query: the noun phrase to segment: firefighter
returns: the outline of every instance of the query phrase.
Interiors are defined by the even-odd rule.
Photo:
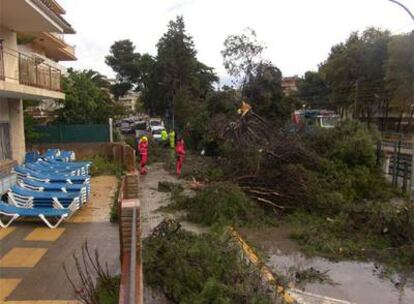
[[[185,156],[185,144],[183,138],[179,136],[177,139],[176,145],[175,149],[177,158],[176,168],[176,172],[177,176],[181,176],[181,171]]]
[[[168,141],[167,143],[168,135],[168,134],[166,130],[164,128],[161,132],[161,135],[162,145],[166,147],[167,145],[168,147]]]
[[[142,136],[138,144],[138,149],[140,156],[140,174],[143,175],[147,174],[146,164],[148,160],[148,139],[146,136]]]
[[[169,136],[170,148],[173,149],[175,148],[175,131],[173,130],[171,130],[169,134]]]

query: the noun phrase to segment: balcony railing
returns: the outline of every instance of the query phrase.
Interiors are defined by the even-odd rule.
[[[27,56],[19,52],[19,82],[22,84],[41,88],[56,91],[61,91],[61,71],[46,64],[42,62],[43,59],[39,57],[35,57],[35,58]]]
[[[0,41],[0,80],[4,80],[5,78],[4,64],[3,49],[3,44],[1,40]]]
[[[44,62],[47,59],[35,55],[31,56],[5,47],[0,44],[0,79],[13,82],[19,82],[20,84],[55,91],[61,91],[61,71],[58,69]]]

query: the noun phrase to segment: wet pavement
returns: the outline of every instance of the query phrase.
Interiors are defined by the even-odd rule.
[[[16,301],[21,304],[38,303],[51,304],[55,303],[62,304],[71,304],[78,303],[73,290],[68,281],[63,269],[63,264],[67,265],[69,274],[73,279],[77,275],[72,256],[74,252],[80,253],[80,248],[87,239],[91,253],[97,247],[100,256],[100,260],[108,263],[108,267],[111,273],[119,275],[119,253],[118,226],[107,221],[110,208],[110,202],[116,186],[116,177],[101,176],[92,179],[92,188],[91,199],[69,222],[65,222],[57,229],[53,230],[46,228],[42,222],[34,221],[26,222],[16,222],[9,228],[0,230],[0,303],[12,304]]]
[[[287,278],[292,277],[294,271],[309,269],[311,267],[322,272],[327,271],[327,273],[334,284],[322,283],[308,283],[304,285],[302,289],[312,294],[317,294],[354,303],[365,304],[410,304],[414,303],[414,275],[409,277],[409,281],[404,285],[402,285],[401,279],[396,276],[392,279],[385,277],[381,275],[380,267],[370,262],[365,262],[347,261],[335,262],[319,257],[307,257],[301,253],[298,247],[293,241],[289,239],[289,231],[282,228],[270,228],[266,229],[243,229],[242,234],[252,245],[259,249],[269,257],[267,264],[274,272]]]

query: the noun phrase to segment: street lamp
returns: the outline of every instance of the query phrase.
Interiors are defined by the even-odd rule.
[[[410,16],[414,23],[414,14],[403,4],[396,0],[390,0],[388,1],[392,2],[397,5],[404,9]]]
[[[414,142],[413,144],[412,159],[411,186],[411,201],[413,201],[414,203]],[[398,1],[396,0],[388,0],[390,1],[404,9],[410,16],[414,23],[414,16],[412,12],[404,5]],[[412,38],[414,39],[414,28],[411,33]],[[413,91],[414,89],[414,82],[413,84]]]

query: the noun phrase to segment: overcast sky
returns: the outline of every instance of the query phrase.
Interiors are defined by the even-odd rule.
[[[193,36],[199,60],[206,64],[215,68],[219,76],[225,79],[226,73],[223,67],[221,53],[223,42],[227,35],[240,33],[244,28],[249,27],[255,30],[259,39],[268,47],[263,56],[281,69],[284,76],[301,75],[308,70],[315,70],[320,62],[326,59],[332,45],[342,41],[353,31],[360,31],[370,26],[387,29],[394,33],[408,32],[414,29],[414,24],[404,10],[387,0],[212,0],[57,0],[68,11],[65,17],[78,33],[74,35],[65,35],[68,43],[75,45],[78,61],[65,63],[65,65],[83,69],[92,68],[110,77],[114,75],[112,71],[103,61],[113,41],[123,39],[132,39],[138,52],[156,54],[155,44],[167,28],[168,20],[175,19],[175,15],[183,15],[188,33]],[[414,11],[414,0],[401,0],[413,11]]]

